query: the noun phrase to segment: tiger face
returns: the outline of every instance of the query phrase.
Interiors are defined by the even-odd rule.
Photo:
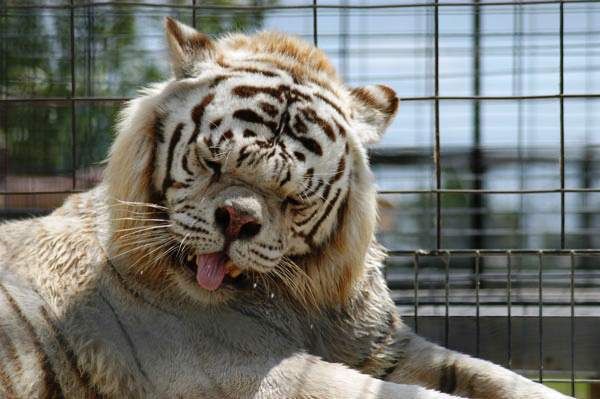
[[[374,222],[374,195],[363,145],[378,137],[396,112],[398,101],[393,91],[383,85],[349,90],[338,79],[324,55],[312,46],[284,35],[264,33],[253,37],[234,35],[215,42],[189,27],[167,19],[167,36],[175,79],[155,90],[146,106],[130,106],[129,119],[139,118],[144,111],[151,111],[155,119],[145,138],[151,142],[150,170],[146,192],[164,211],[165,232],[178,247],[170,255],[175,279],[188,290],[214,291],[235,290],[248,274],[269,274],[286,264],[306,268],[305,258],[324,253],[341,231],[360,236],[363,241],[370,241]],[[128,119],[126,115],[112,153],[119,151],[119,142]],[[351,239],[341,239],[343,245],[353,246]],[[371,216],[362,221],[360,213]]]

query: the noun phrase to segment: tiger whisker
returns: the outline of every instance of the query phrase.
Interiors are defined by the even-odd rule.
[[[142,245],[136,245],[132,248],[128,250],[121,252],[118,253],[114,256],[118,257],[122,256],[128,253],[130,253],[134,251],[143,249],[149,247],[158,245],[162,245],[170,240],[166,239],[162,241],[149,242]],[[130,244],[132,245],[126,245],[125,248],[126,248],[135,244]]]
[[[147,253],[143,256],[139,258],[138,259],[135,263],[130,266],[131,270],[132,269],[144,259],[149,256],[164,248],[167,245],[171,245],[172,241],[176,241],[172,238],[169,238],[166,242],[162,244],[153,250]]]

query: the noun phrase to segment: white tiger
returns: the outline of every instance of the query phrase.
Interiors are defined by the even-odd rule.
[[[393,90],[381,85],[348,90],[320,50],[283,34],[231,35],[215,41],[169,18],[165,24],[175,78],[147,90],[124,109],[101,186],[70,198],[50,216],[0,225],[0,393],[7,398],[415,398],[451,398],[450,394],[476,398],[558,398],[564,396],[493,364],[440,348],[414,335],[400,320],[379,269],[384,256],[374,238],[376,219],[376,195],[364,145],[377,141],[397,111],[398,100]]]

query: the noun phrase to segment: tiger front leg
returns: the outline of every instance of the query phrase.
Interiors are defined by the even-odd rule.
[[[487,361],[475,358],[441,347],[411,333],[410,339],[404,339],[403,357],[397,364],[386,380],[397,383],[416,384],[445,392],[470,398],[493,399],[564,399],[568,397],[541,384],[536,383],[511,371]]]
[[[277,398],[304,399],[337,399],[341,398],[348,399],[460,399],[459,397],[441,393],[415,385],[404,385],[391,383],[376,379],[339,364],[326,362],[317,357],[304,354],[298,354],[278,362],[276,366],[270,369],[261,381],[258,393],[252,396],[256,399],[273,399]]]

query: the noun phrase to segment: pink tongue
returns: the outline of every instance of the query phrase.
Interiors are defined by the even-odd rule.
[[[198,285],[208,290],[213,291],[220,287],[226,273],[225,264],[227,260],[227,255],[221,252],[201,255],[196,256],[197,272],[196,277]]]

